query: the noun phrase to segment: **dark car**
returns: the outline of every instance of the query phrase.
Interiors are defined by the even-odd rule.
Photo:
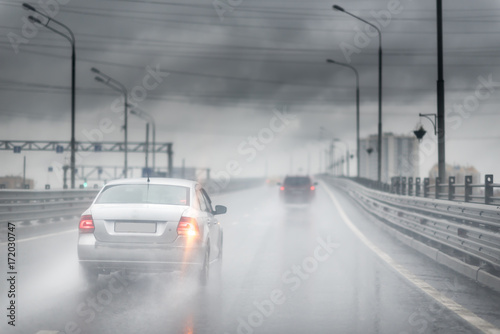
[[[313,182],[309,176],[286,176],[283,183],[278,183],[280,186],[280,196],[282,200],[286,203],[295,203],[297,204],[310,203],[314,197],[315,193],[315,186],[317,183]]]

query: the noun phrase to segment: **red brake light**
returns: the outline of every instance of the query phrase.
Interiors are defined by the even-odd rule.
[[[316,190],[315,189],[315,186],[311,186],[310,189],[312,191]]]
[[[284,185],[283,187],[282,185],[280,188],[281,191],[284,191],[285,189]]]
[[[90,233],[94,232],[95,227],[93,221],[92,215],[83,215],[80,220],[79,227],[79,232],[82,233]]]
[[[178,235],[180,235],[195,236],[199,234],[199,231],[197,222],[195,218],[187,217],[181,217],[181,218],[178,224],[177,231]]]

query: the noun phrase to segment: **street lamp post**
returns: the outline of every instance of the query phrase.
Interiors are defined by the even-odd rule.
[[[156,143],[155,120],[151,115],[140,108],[129,105],[131,109],[131,113],[137,116],[142,118],[150,123],[152,127],[152,142],[153,148],[152,153],[153,159],[152,163],[153,172],[155,172],[155,152],[156,154],[155,145]]]
[[[122,93],[124,97],[124,170],[123,172],[124,178],[127,178],[128,164],[128,108],[128,102],[127,98],[128,93],[126,87],[118,81],[103,73],[96,68],[92,66],[91,71],[99,75],[95,77],[95,80],[102,83],[106,85],[114,90]]]
[[[32,16],[28,16],[30,21],[41,25],[65,38],[70,42],[72,49],[72,61],[71,98],[71,139],[70,146],[71,154],[70,158],[71,178],[71,188],[75,189],[75,170],[76,168],[75,163],[76,159],[75,122],[75,71],[76,63],[75,40],[74,34],[69,27],[38,10],[29,4],[23,2],[22,7],[25,9],[37,13],[48,20],[45,24],[38,19]],[[51,21],[65,29],[69,34],[69,36],[53,28],[48,25]]]
[[[359,133],[360,127],[360,103],[359,80],[359,76],[358,72],[355,67],[349,64],[335,61],[331,59],[327,59],[327,62],[330,63],[335,64],[349,68],[354,71],[356,79],[356,149],[357,155],[356,153],[357,165],[357,175],[359,178],[360,168],[360,131]]]
[[[146,169],[148,166],[148,162],[149,142],[149,126],[152,125],[153,147],[153,162],[154,160],[155,140],[155,131],[154,120],[153,122],[151,117],[146,117],[147,114],[141,112],[134,109],[131,109],[131,114],[135,115],[140,118],[146,121],[147,128],[146,141]],[[153,165],[153,173],[154,171],[154,163]]]
[[[442,0],[436,0],[437,20],[437,47],[438,69],[437,92],[437,125],[438,147],[438,173],[442,183],[446,179],[445,151],[445,87],[443,69],[443,39],[442,16]]]
[[[382,35],[380,29],[375,25],[347,11],[343,8],[335,4],[332,9],[343,12],[373,27],[378,33],[379,38],[378,65],[379,76],[378,89],[378,140],[377,144],[378,148],[378,172],[377,174],[378,182],[381,182],[382,152]]]

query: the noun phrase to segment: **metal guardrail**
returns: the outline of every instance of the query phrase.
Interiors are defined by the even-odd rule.
[[[403,196],[367,188],[351,180],[329,178],[328,181],[347,192],[366,210],[400,231],[446,252],[459,257],[466,262],[490,268],[496,272],[500,272],[500,207],[482,204],[448,201],[448,200]]]
[[[75,216],[81,214],[90,204],[98,192],[98,190],[45,190],[41,191],[31,190],[0,190],[0,225],[9,222],[29,222],[33,220],[41,220]]]
[[[489,204],[500,204],[500,197],[495,195],[495,188],[500,188],[500,184],[493,183],[493,175],[489,174],[485,176],[483,184],[472,184],[473,179],[471,175],[465,176],[463,184],[457,184],[455,176],[450,176],[447,183],[442,181],[439,177],[435,178],[434,184],[431,184],[429,178],[424,178],[422,183],[422,178],[402,177],[394,177],[391,179],[390,192],[402,195],[415,196],[428,198],[445,199],[452,201],[459,201],[480,203]],[[474,189],[481,189],[482,195],[474,194]]]
[[[65,217],[79,216],[84,211],[88,208],[99,191],[99,189],[57,190],[2,190],[0,192],[0,227],[8,222],[23,222],[28,223],[35,220],[44,220]],[[232,179],[228,184],[221,184],[214,181],[210,184],[215,191],[212,192],[207,188],[210,194],[227,192],[250,188],[264,184],[264,179],[258,178],[251,179]]]

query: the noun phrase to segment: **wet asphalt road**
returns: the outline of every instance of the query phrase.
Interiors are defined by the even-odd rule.
[[[70,333],[393,333],[476,333],[476,329],[449,310],[434,301],[388,266],[360,241],[345,223],[320,184],[314,203],[309,206],[285,206],[279,201],[276,187],[264,187],[216,196],[213,203],[228,206],[228,214],[219,217],[224,229],[224,258],[220,276],[213,270],[210,286],[201,288],[193,278],[177,273],[128,276],[124,274],[101,276],[97,287],[88,290],[79,278],[76,249],[76,221],[49,222],[47,226],[18,227],[18,292],[17,327],[7,326],[5,318],[0,325],[0,333],[36,333],[42,329]],[[367,216],[342,193],[334,190],[339,203],[355,224],[372,242],[419,278],[431,285],[444,295],[500,328],[500,295],[480,286],[430,261],[378,229]],[[1,287],[0,303],[5,304],[5,286]],[[4,269],[6,260],[2,258],[0,264]],[[6,244],[0,244],[3,254]]]

